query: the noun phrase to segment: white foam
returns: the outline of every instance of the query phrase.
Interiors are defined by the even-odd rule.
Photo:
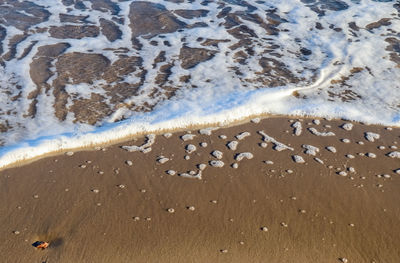
[[[56,43],[60,41],[49,36],[48,32],[32,34],[17,46],[17,58],[32,41],[38,41],[30,53],[23,59],[16,58],[5,62],[5,67],[0,67],[0,85],[5,92],[0,93],[1,112],[12,111],[13,115],[1,115],[1,123],[7,122],[13,127],[0,138],[7,144],[0,149],[0,168],[20,160],[32,158],[52,152],[101,144],[135,135],[152,133],[195,125],[226,124],[256,115],[273,114],[302,115],[333,118],[334,117],[392,126],[400,126],[400,114],[397,106],[400,95],[399,81],[400,69],[391,60],[385,39],[400,26],[399,19],[391,19],[391,24],[370,30],[364,27],[385,17],[397,17],[398,12],[393,6],[393,2],[381,2],[368,0],[346,1],[349,7],[340,11],[328,10],[324,16],[320,16],[298,0],[271,0],[267,4],[254,1],[249,1],[256,9],[253,13],[267,21],[267,11],[272,9],[288,22],[280,24],[278,35],[268,35],[269,40],[255,37],[254,55],[243,65],[234,62],[234,53],[229,47],[238,42],[221,24],[222,19],[217,18],[217,3],[202,5],[197,1],[179,4],[161,0],[150,1],[165,6],[173,13],[175,9],[205,9],[211,12],[207,17],[194,19],[198,22],[205,22],[209,27],[186,29],[150,39],[138,38],[143,47],[141,51],[132,47],[129,12],[131,1],[112,2],[120,7],[119,17],[113,17],[110,13],[91,9],[78,10],[71,6],[73,14],[88,16],[87,20],[99,26],[99,19],[123,18],[123,23],[118,25],[122,33],[121,39],[111,43],[101,34],[96,38],[70,39],[61,40],[71,45],[67,52],[88,52],[101,53],[113,62],[118,56],[105,48],[127,48],[127,56],[138,55],[144,59],[143,67],[148,73],[137,97],[126,98],[126,103],[132,105],[157,105],[152,112],[140,113],[125,109],[115,110],[114,114],[99,122],[96,127],[85,124],[75,123],[71,114],[61,123],[55,116],[52,106],[55,100],[51,92],[39,95],[37,115],[32,119],[23,117],[32,101],[27,95],[36,88],[29,75],[29,65],[39,46]],[[159,66],[153,69],[153,61],[161,49],[166,52],[166,57],[171,60],[178,57],[183,38],[187,39],[191,47],[203,47],[196,41],[197,37],[227,39],[231,42],[217,44],[219,48],[209,47],[219,52],[214,58],[188,70],[183,70],[177,61],[168,80],[174,84],[184,85],[184,89],[178,90],[174,99],[160,103],[164,96],[151,96],[155,86],[161,92],[154,78]],[[261,57],[275,58],[264,52],[271,43],[280,46],[275,51],[286,68],[297,77],[307,80],[296,84],[288,84],[284,86],[260,88],[266,86],[258,81],[260,68],[258,61]],[[35,26],[39,28],[62,25],[58,15],[66,11],[66,7],[55,1],[36,0],[36,4],[43,5],[51,14],[49,20]],[[11,26],[6,26],[7,35],[2,44],[6,53],[9,49],[9,42],[12,37],[23,32]],[[260,36],[265,35],[265,30],[255,23],[242,19],[242,23]],[[80,96],[88,96],[87,89],[77,85],[66,87]],[[233,12],[247,10],[233,1],[225,1]],[[298,49],[303,46],[312,51],[312,55],[299,59]],[[149,45],[150,40],[162,41],[167,40],[172,43],[171,47]],[[345,85],[332,86],[331,81],[350,76]],[[179,76],[189,74],[193,76],[188,85],[179,82]],[[348,86],[355,95],[348,101],[342,102]],[[138,79],[133,73],[124,79],[130,84],[137,83]],[[20,100],[12,101],[11,97],[18,93],[17,86],[22,87]],[[349,22],[354,22],[361,28],[356,33],[349,27]],[[90,87],[95,93],[102,92],[97,81]],[[317,21],[325,28],[317,31],[313,27]],[[110,124],[118,116],[128,120]],[[330,25],[341,28],[340,32],[329,29]],[[352,68],[362,68],[360,72],[352,74]],[[243,74],[237,75],[234,66]],[[292,96],[295,90],[300,97]],[[195,85],[197,89],[192,89],[190,85]]]

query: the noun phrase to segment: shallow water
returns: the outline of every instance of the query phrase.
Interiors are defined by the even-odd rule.
[[[56,139],[63,135],[74,138],[87,132],[97,133],[119,126],[109,124],[125,120],[118,129],[136,128],[135,123],[144,123],[148,126],[176,120],[175,126],[236,119],[261,113],[310,115],[340,117],[374,123],[399,125],[400,71],[400,5],[395,1],[344,0],[226,1],[167,0],[135,1],[98,0],[94,1],[2,1],[0,6],[0,140],[3,154],[29,140],[29,144],[39,144],[46,138]]]

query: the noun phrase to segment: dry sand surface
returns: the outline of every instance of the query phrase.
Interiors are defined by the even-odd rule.
[[[30,164],[0,172],[0,248],[1,262],[265,262],[367,262],[400,263],[400,169],[400,149],[400,130],[356,123],[344,125],[348,121],[336,120],[291,119],[276,117],[216,130],[198,130],[174,133],[171,137],[160,135],[153,137],[141,138],[110,147],[45,158]],[[42,251],[31,246],[35,241],[50,241],[50,247]],[[144,145],[144,147],[120,147]]]

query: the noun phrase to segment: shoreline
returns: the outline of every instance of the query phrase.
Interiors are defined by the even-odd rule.
[[[44,158],[62,155],[68,152],[75,152],[97,150],[94,148],[99,147],[103,148],[126,142],[143,137],[150,134],[160,135],[164,133],[174,133],[189,130],[203,129],[212,127],[227,128],[244,124],[256,118],[263,120],[269,118],[278,118],[307,119],[327,119],[327,117],[312,116],[294,115],[268,114],[260,114],[258,115],[252,115],[231,121],[220,122],[210,123],[212,122],[201,124],[184,126],[173,129],[156,129],[153,131],[147,132],[145,131],[133,133],[125,136],[107,141],[85,145],[78,147],[69,147],[52,150],[36,156],[25,158],[20,156],[16,157],[18,160],[6,162],[0,166],[0,172],[8,169],[27,165]],[[358,121],[347,120],[343,118],[328,118],[331,120],[340,120],[363,124],[369,125],[394,128],[397,126],[389,126],[381,124],[371,124]],[[0,159],[0,163],[1,163],[1,159],[8,155],[13,154],[13,151],[8,151]],[[87,134],[83,134],[83,136],[96,134],[91,132]],[[20,146],[17,151],[22,149]],[[30,149],[34,151],[34,147]]]

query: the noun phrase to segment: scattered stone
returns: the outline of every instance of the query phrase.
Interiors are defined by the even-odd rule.
[[[83,165],[78,166],[83,169],[86,168],[86,165],[82,164]]]
[[[172,170],[168,170],[165,172],[169,175],[173,175],[172,176],[176,174],[176,171]]]
[[[15,229],[12,233],[16,235],[19,235],[20,233],[20,231],[16,230]]]
[[[237,164],[239,163],[234,163],[230,166],[232,166],[232,168],[237,169],[239,165]]]
[[[338,152],[337,151],[335,147],[333,146],[327,146],[326,149],[331,152],[334,153]]]
[[[202,171],[207,167],[207,165],[202,163],[200,164],[198,164],[198,169]]]
[[[312,127],[308,128],[308,129],[313,135],[325,137],[328,136],[335,136],[335,133],[331,132],[319,132],[316,128]]]
[[[314,156],[320,151],[319,148],[311,145],[307,145],[303,144],[302,147],[304,149],[305,149],[304,153],[306,153],[306,154]]]
[[[65,155],[70,156],[74,155],[74,152],[70,151],[69,151],[65,153]]]
[[[316,157],[315,156],[314,160],[319,163],[322,164],[324,164],[324,161]]]
[[[390,146],[390,149],[397,149],[398,147],[394,145]]]
[[[201,142],[200,145],[200,146],[204,148],[208,146],[209,145],[205,142]]]
[[[171,133],[167,133],[163,134],[164,137],[168,139],[168,138],[172,137],[173,134]]]
[[[266,148],[267,148],[268,144],[264,142],[263,142],[259,144],[261,146],[259,147]]]
[[[34,195],[33,196],[34,199],[38,199],[39,197],[40,196],[36,194]]]
[[[242,140],[247,137],[251,135],[250,132],[243,132],[235,136],[238,140]]]
[[[340,258],[340,261],[343,263],[348,263],[348,259],[346,258]]]
[[[195,207],[193,206],[188,206],[187,209],[191,211],[195,211]]]
[[[200,170],[196,173],[195,171],[191,171],[188,173],[180,173],[178,176],[186,178],[194,179],[198,179],[201,180],[202,178],[202,171]]]
[[[281,222],[280,225],[284,227],[288,227],[288,226],[285,222]]]
[[[292,158],[295,163],[305,163],[305,161],[303,157],[298,155],[293,155]]]
[[[98,174],[103,175],[104,173],[104,171],[98,171]]]
[[[387,154],[387,156],[391,158],[400,158],[400,152],[396,151],[394,151]]]
[[[301,210],[300,208],[299,213],[304,214],[306,213],[306,210],[302,209]]]
[[[227,137],[226,135],[220,135],[219,138],[224,140],[228,138]]]
[[[128,166],[132,166],[133,164],[133,162],[129,160],[127,160],[126,163]]]
[[[218,159],[222,159],[223,157],[223,153],[221,151],[215,150],[211,153],[212,156]]]
[[[277,151],[282,151],[287,149],[293,151],[294,149],[280,142],[279,142],[273,138],[264,133],[264,131],[258,131],[259,134],[263,136],[263,141],[268,143],[269,142],[273,143],[275,145],[273,149]]]
[[[301,122],[298,121],[296,122],[291,125],[294,129],[294,133],[296,136],[300,136],[302,132],[302,126]]]
[[[224,166],[224,162],[219,160],[213,160],[209,162],[212,167],[216,167],[220,168]]]
[[[381,176],[387,179],[391,178],[392,177],[388,174],[384,174]]]
[[[394,171],[395,173],[400,175],[400,169],[397,169]]]
[[[270,165],[274,164],[274,162],[270,160],[266,160],[268,161],[264,161],[264,163]]]
[[[356,157],[354,155],[350,154],[346,154],[345,157],[350,159],[354,159]]]
[[[214,204],[217,204],[217,200],[211,200],[210,202]]]
[[[192,134],[184,134],[186,135],[182,135],[180,138],[184,141],[193,140],[196,135]]]
[[[368,157],[371,158],[376,158],[377,157],[376,154],[368,152],[369,153],[364,154]]]
[[[203,135],[207,135],[209,136],[213,133],[211,132],[220,129],[217,127],[209,127],[211,128],[207,128],[199,130],[199,133]]]
[[[383,150],[387,147],[383,146],[378,146],[379,151],[380,150]]]
[[[353,128],[353,124],[351,123],[346,123],[341,126],[340,127],[345,130],[347,131],[351,131]]]
[[[264,227],[261,227],[261,230],[264,232],[268,232],[268,228],[266,226],[262,226]]]
[[[146,189],[141,189],[140,192],[142,193],[146,193]]]
[[[229,147],[227,148],[234,151],[237,149],[238,143],[237,141],[231,141],[225,146]]]
[[[124,189],[126,186],[122,184],[120,184],[118,185],[116,186],[122,189]]]
[[[364,145],[364,142],[360,141],[358,141],[357,144],[362,145]]]
[[[143,145],[139,146],[134,145],[130,146],[121,146],[121,148],[126,150],[129,152],[134,152],[139,151],[146,154],[152,150],[151,147],[155,142],[156,135],[154,134],[150,134],[146,136],[146,141]]]
[[[289,174],[292,174],[293,172],[294,171],[289,169],[285,171]]]
[[[158,163],[163,164],[169,161],[170,159],[166,157],[162,156],[159,156],[157,160]]]
[[[99,189],[93,189],[91,190],[93,193],[97,193],[95,194],[99,193]]]
[[[355,168],[353,167],[349,167],[347,168],[349,172],[354,173],[356,172]]]
[[[190,158],[190,156],[189,155],[185,155],[184,158],[185,160],[189,160]]]
[[[139,221],[140,219],[140,217],[136,216],[134,217],[133,218],[134,221]]]
[[[365,132],[365,139],[371,142],[373,142],[381,137],[380,136],[380,135],[376,133],[370,132]]]
[[[146,217],[145,220],[147,221],[151,221],[151,217]]]
[[[169,208],[167,209],[168,213],[174,213],[175,211],[175,209],[173,208]]]
[[[228,250],[226,249],[221,249],[220,252],[223,253],[228,253]]]
[[[347,172],[343,171],[341,171],[336,174],[343,176],[347,176]]]
[[[346,138],[340,140],[344,143],[350,143],[350,140]]]
[[[185,151],[189,154],[193,153],[197,149],[195,145],[191,144],[188,144],[185,149],[187,150]]]
[[[241,161],[245,158],[248,159],[252,159],[254,157],[252,153],[248,152],[242,152],[244,153],[240,153],[235,156],[235,160],[237,161]]]

